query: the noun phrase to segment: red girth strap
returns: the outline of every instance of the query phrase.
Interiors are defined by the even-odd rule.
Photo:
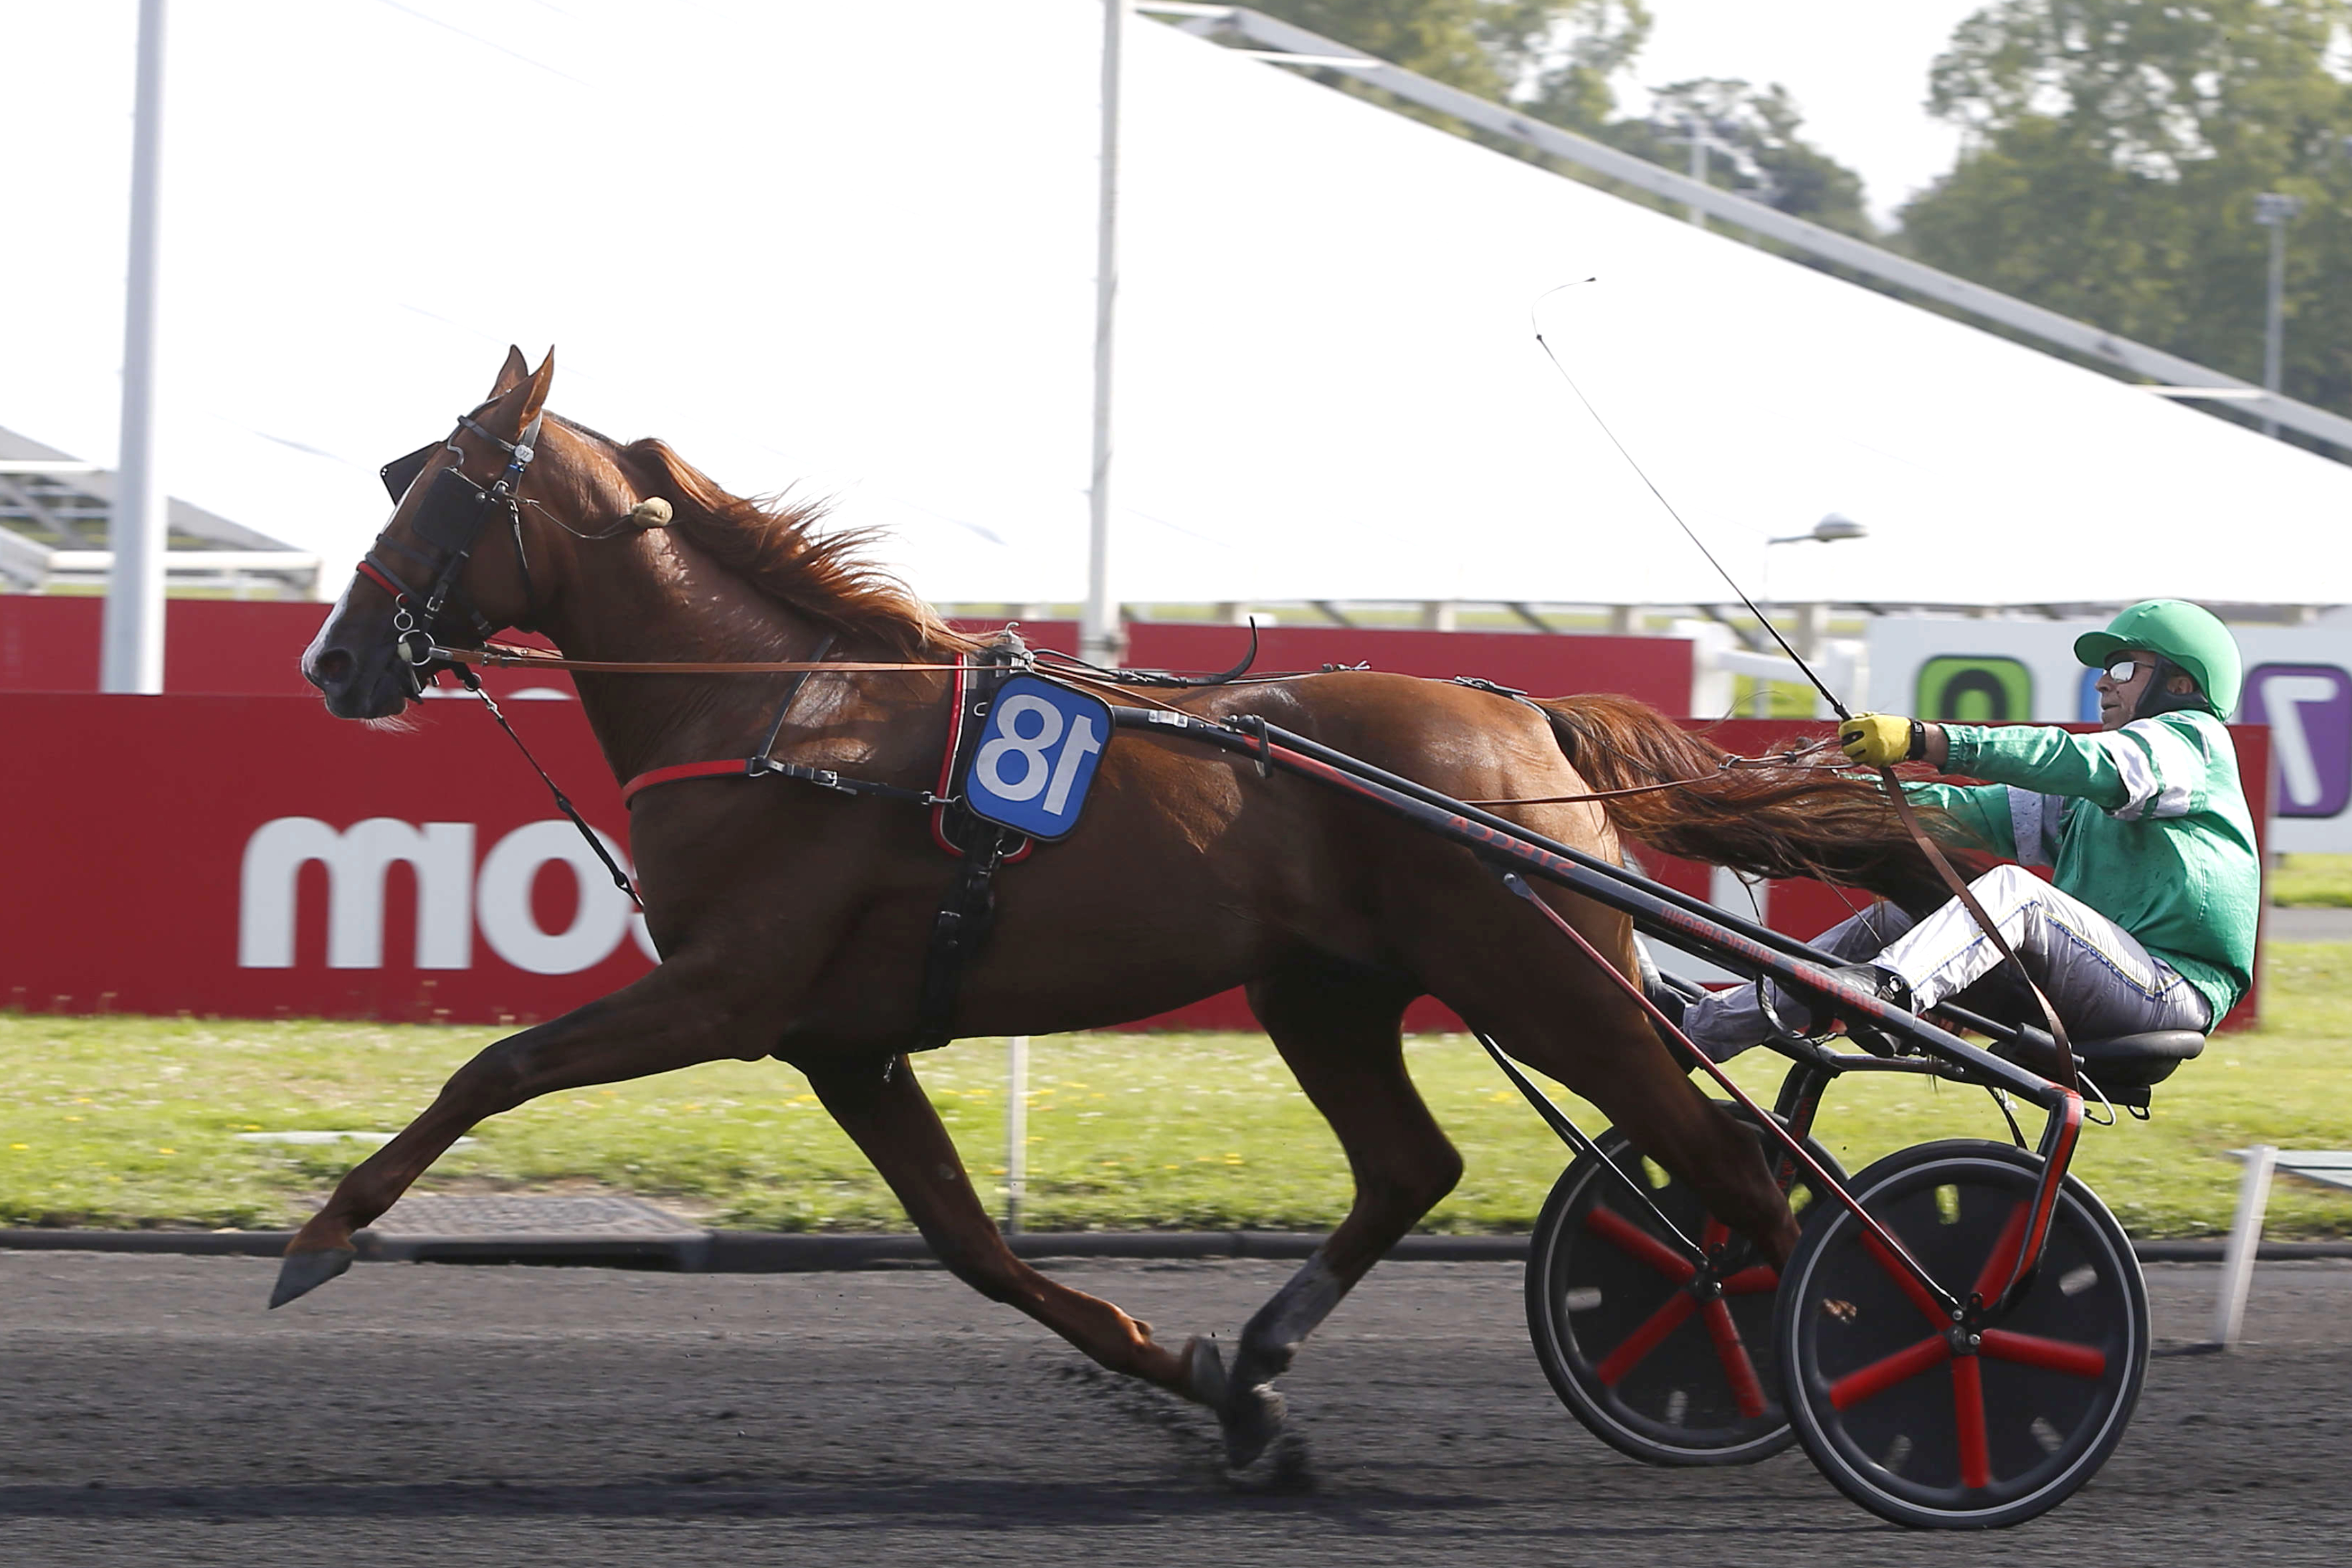
[[[635,776],[624,785],[620,795],[625,806],[642,790],[662,784],[695,778],[722,776],[750,776],[753,759],[731,759],[686,763],[657,769]]]

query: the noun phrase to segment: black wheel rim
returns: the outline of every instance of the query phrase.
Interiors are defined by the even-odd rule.
[[[1703,1463],[1762,1458],[1790,1442],[1770,1331],[1778,1276],[1749,1246],[1711,1217],[1688,1186],[1634,1152],[1625,1136],[1611,1129],[1596,1142],[1680,1230],[1717,1253],[1710,1277],[1699,1277],[1683,1251],[1606,1172],[1581,1157],[1556,1189],[1540,1224],[1529,1297],[1539,1351],[1563,1401],[1599,1435],[1625,1452],[1655,1463]],[[1817,1195],[1807,1182],[1790,1194],[1801,1215],[1811,1212]]]
[[[1849,1213],[1826,1215],[1794,1262],[1780,1342],[1790,1362],[1807,1447],[1840,1486],[1876,1510],[1909,1523],[2012,1524],[2055,1505],[2095,1471],[2120,1436],[2137,1397],[2147,1350],[2145,1288],[2125,1237],[2094,1196],[2071,1180],[2062,1187],[2042,1268],[2012,1310],[1971,1337],[1955,1327],[1891,1258],[1881,1257]],[[1866,1206],[1948,1291],[1990,1296],[2008,1277],[2037,1175],[2032,1158],[2000,1145],[1971,1146],[1967,1153],[1931,1144],[1883,1161],[1853,1183]]]

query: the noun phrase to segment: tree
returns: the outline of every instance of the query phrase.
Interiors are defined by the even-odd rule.
[[[1643,119],[1617,119],[1613,80],[1631,68],[1653,25],[1647,0],[1261,0],[1258,8],[1437,80],[1679,170],[1685,162],[1671,130]],[[1736,153],[1710,167],[1711,182],[1847,233],[1870,236],[1859,177],[1796,134],[1801,118],[1786,89],[1777,85],[1759,90],[1738,79],[1704,79],[1663,89],[1660,104],[1671,119],[1695,109],[1723,123]],[[1672,209],[1673,204],[1537,153],[1520,143],[1470,132],[1452,119],[1391,100],[1342,72],[1324,73],[1330,85],[1380,99],[1410,114],[1646,205]]]
[[[1262,0],[1256,8],[1479,97],[1512,104],[1563,128],[1591,131],[1604,123],[1614,104],[1609,82],[1635,56],[1652,24],[1645,0]],[[1380,97],[1344,73],[1332,72],[1330,84]]]
[[[2286,393],[2305,401],[2352,413],[2352,297],[2336,282],[2352,270],[2352,0],[1999,0],[1963,23],[1932,72],[1930,109],[1971,133],[1957,168],[1901,214],[1905,247],[1930,264],[2248,379],[2261,379],[2268,234],[2253,222],[2255,195],[2273,191],[2301,197],[2305,210],[2288,232]]]
[[[1862,179],[1796,133],[1802,120],[1787,89],[1777,83],[1759,89],[1740,79],[1708,78],[1678,83],[1655,90],[1648,119],[1617,121],[1603,130],[1603,140],[1653,162],[1678,166],[1686,160],[1687,138],[1697,126],[1725,150],[1710,153],[1706,166],[1708,182],[1790,214],[1848,234],[1874,238],[1876,231],[1864,209]]]

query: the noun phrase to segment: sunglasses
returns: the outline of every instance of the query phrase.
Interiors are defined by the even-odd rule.
[[[2118,686],[2128,684],[2139,675],[2144,668],[2131,655],[2119,655],[2106,665],[2104,673],[2109,680]]]

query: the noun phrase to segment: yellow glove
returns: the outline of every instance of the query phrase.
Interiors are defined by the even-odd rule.
[[[1837,738],[1845,755],[1853,762],[1873,767],[1886,767],[1919,756],[1924,733],[1917,722],[1905,716],[1859,713],[1841,725]]]

